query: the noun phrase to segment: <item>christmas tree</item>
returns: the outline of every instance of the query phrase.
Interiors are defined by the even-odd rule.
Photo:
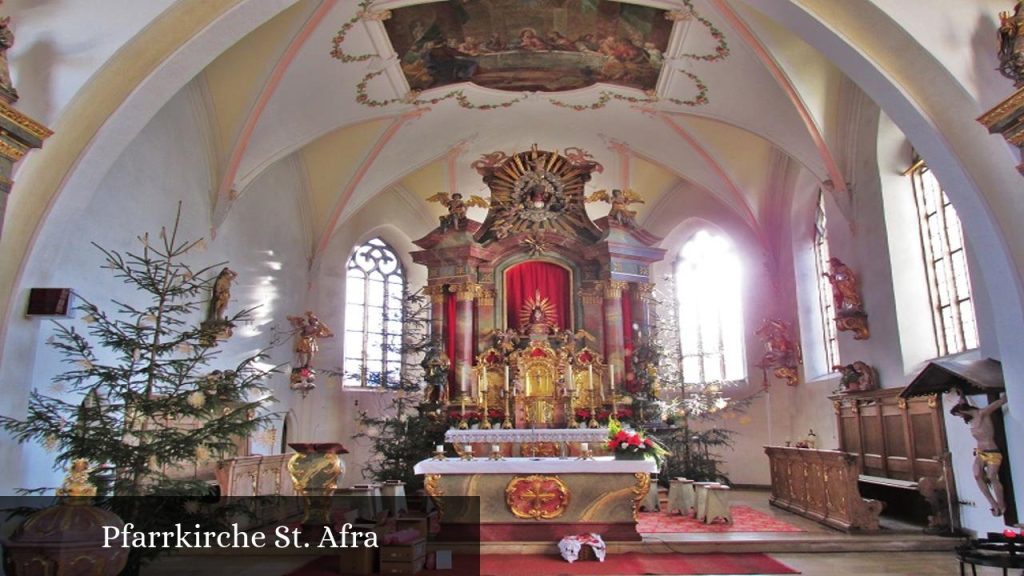
[[[444,434],[448,427],[438,405],[431,401],[432,391],[447,384],[447,370],[438,370],[434,365],[442,353],[440,344],[428,336],[429,302],[420,292],[404,296],[403,323],[403,342],[397,351],[401,354],[403,366],[398,379],[385,379],[382,374],[367,373],[367,381],[373,386],[382,387],[390,392],[390,398],[376,416],[364,410],[358,415],[361,431],[356,437],[370,442],[375,456],[366,463],[363,472],[378,481],[399,480],[406,482],[409,492],[422,488],[423,478],[413,473],[414,464],[432,455],[436,445],[444,444]]]
[[[645,354],[656,367],[658,392],[661,417],[666,425],[652,428],[652,434],[670,453],[663,460],[661,477],[666,485],[669,478],[683,477],[699,481],[730,481],[720,468],[722,461],[719,452],[732,446],[733,431],[722,426],[723,416],[733,416],[744,411],[753,397],[738,399],[727,396],[729,384],[725,382],[703,383],[687,383],[684,378],[678,312],[675,297],[675,287],[672,277],[666,277],[663,291],[655,290],[656,306],[652,307],[653,326]]]
[[[93,467],[90,477],[102,496],[205,495],[210,491],[208,484],[181,473],[188,466],[232,455],[237,441],[269,422],[266,406],[274,400],[261,384],[269,373],[259,367],[264,354],[248,357],[228,370],[209,370],[208,365],[217,357],[216,342],[230,336],[232,327],[250,317],[251,308],[229,317],[225,314],[233,272],[224,267],[218,276],[212,276],[218,265],[193,269],[184,260],[203,247],[203,240],[185,241],[178,239],[180,206],[172,229],[161,229],[157,237],[140,236],[141,254],[99,248],[105,260],[103,267],[140,295],[112,301],[112,313],[85,299],[77,308],[85,333],[74,326],[58,322],[50,342],[70,368],[53,379],[49,395],[33,389],[25,419],[0,417],[0,424],[20,442],[37,441],[55,453],[55,467],[63,468],[74,459],[86,459]],[[204,306],[208,310],[204,321],[195,318]]]

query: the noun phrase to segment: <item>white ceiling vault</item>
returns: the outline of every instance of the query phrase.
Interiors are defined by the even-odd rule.
[[[411,92],[383,23],[391,11],[439,0],[298,0],[221,53],[193,81],[210,130],[209,149],[217,173],[213,187],[214,229],[222,223],[248,186],[278,161],[297,161],[304,170],[312,255],[315,261],[339,226],[376,195],[396,186],[422,199],[452,187],[468,193],[483,193],[483,183],[469,164],[484,154],[499,150],[511,153],[536,144],[543,149],[583,148],[606,168],[592,183],[595,188],[632,187],[647,199],[639,218],[646,218],[667,194],[707,194],[733,212],[761,241],[787,212],[772,204],[786,201],[780,170],[806,170],[817,181],[834,180],[842,190],[845,179],[831,151],[841,132],[840,93],[857,88],[813,49],[738,0],[630,0],[626,2],[670,11],[672,28],[655,91],[599,83],[569,92],[506,92],[464,83]],[[440,212],[441,207],[424,203],[424,211]]]

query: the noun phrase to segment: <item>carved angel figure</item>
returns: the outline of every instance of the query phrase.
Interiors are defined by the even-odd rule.
[[[463,200],[463,196],[459,193],[449,194],[445,192],[440,192],[426,199],[429,202],[436,202],[445,206],[449,212],[448,214],[440,217],[440,227],[443,232],[449,229],[460,230],[465,229],[465,224],[467,220],[466,213],[469,207],[476,207],[487,208],[489,205],[488,201],[481,197],[476,195],[472,195],[469,200]]]
[[[875,377],[874,369],[862,361],[857,361],[853,363],[845,366],[833,366],[833,370],[839,371],[842,375],[841,384],[845,391],[868,391],[877,388]]]
[[[301,367],[309,367],[318,350],[318,339],[334,337],[333,332],[325,325],[319,319],[312,311],[307,311],[305,316],[288,316],[288,320],[296,330],[296,337],[295,350],[297,365]]]
[[[855,273],[838,258],[832,257],[829,261],[829,271],[822,274],[827,277],[832,285],[834,305],[837,314],[853,311],[862,311],[863,307],[861,297],[857,290]]]
[[[227,306],[230,300],[230,295],[231,284],[238,274],[226,267],[221,270],[213,284],[212,295],[207,316],[207,321],[215,321],[225,319]]]
[[[629,205],[635,203],[645,203],[639,194],[629,189],[623,190],[613,189],[610,196],[606,190],[600,190],[592,193],[586,200],[588,202],[603,201],[611,204],[611,209],[608,215],[608,220],[630,228],[637,228],[637,223],[635,219],[637,212],[633,210],[627,209]]]

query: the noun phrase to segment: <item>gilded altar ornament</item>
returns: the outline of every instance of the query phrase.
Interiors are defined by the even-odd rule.
[[[633,517],[634,521],[638,521],[638,513],[641,506],[645,499],[650,488],[650,483],[651,479],[650,474],[642,472],[633,473],[636,480],[635,484],[631,489],[633,496]]]
[[[608,221],[613,222],[631,229],[639,227],[636,221],[636,216],[637,212],[628,208],[629,205],[635,203],[645,203],[641,196],[637,193],[629,189],[622,190],[618,189],[613,189],[610,196],[606,190],[600,190],[592,193],[586,200],[588,203],[598,201],[603,201],[611,204],[611,209],[608,215]]]
[[[519,310],[519,323],[524,334],[531,335],[546,335],[555,332],[558,327],[554,320],[555,312],[555,307],[548,297],[542,296],[538,288],[534,295],[525,299]]]
[[[468,208],[473,207],[489,208],[489,202],[478,195],[471,195],[468,200],[464,200],[462,194],[456,192],[451,194],[444,192],[440,192],[426,199],[426,201],[440,203],[448,209],[448,214],[439,217],[441,231],[444,232],[450,229],[458,231],[466,229],[466,224],[468,220],[466,215]]]
[[[7,53],[14,45],[14,35],[10,25],[10,17],[6,16],[0,19],[0,94],[3,100],[10,104],[12,104],[18,100],[18,95],[11,78],[10,74],[8,57]]]
[[[790,324],[781,320],[766,318],[762,320],[762,324],[755,333],[762,339],[765,347],[765,352],[756,366],[762,369],[765,375],[765,384],[767,388],[767,371],[771,369],[774,376],[785,381],[788,386],[796,386],[799,382],[799,366],[802,362],[800,346],[792,341]]]
[[[1000,44],[998,56],[999,62],[998,70],[1006,77],[1013,80],[1016,88],[1024,87],[1024,0],[1016,2],[1012,12],[1005,11],[1000,13],[1000,26],[998,32]]]
[[[331,498],[345,471],[345,466],[340,455],[349,452],[339,443],[294,443],[288,445],[297,452],[288,461],[287,468],[297,494],[303,497],[305,512],[302,521],[303,526],[314,527],[331,525]]]
[[[286,317],[292,325],[295,338],[294,352],[295,356],[295,364],[292,369],[290,377],[290,389],[301,392],[304,398],[315,387],[316,371],[310,366],[319,349],[318,340],[324,338],[329,338],[334,336],[333,332],[325,325],[319,319],[312,311],[307,311],[304,316],[290,316]]]
[[[424,371],[424,378],[426,385],[424,392],[424,397],[427,402],[434,402],[445,405],[448,401],[448,373],[451,365],[448,356],[444,353],[443,344],[441,338],[436,336],[430,339],[424,352],[424,356],[420,364]]]
[[[857,280],[853,271],[838,258],[832,257],[829,261],[829,271],[822,274],[830,280],[832,288],[835,314],[835,321],[838,331],[854,331],[854,339],[859,340],[867,339],[870,335],[867,323],[867,315],[864,309],[862,299],[857,287]]]
[[[510,512],[518,518],[524,519],[545,520],[557,518],[564,513],[570,503],[570,492],[568,487],[558,476],[529,475],[531,476],[513,478],[506,487],[506,503]]]

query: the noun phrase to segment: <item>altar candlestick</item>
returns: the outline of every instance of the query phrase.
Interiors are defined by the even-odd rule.
[[[480,386],[483,393],[486,393],[488,389],[487,368],[484,364],[482,372],[482,381]]]
[[[509,367],[506,363],[506,365],[504,368],[504,388],[506,393],[508,393],[509,389]]]
[[[614,364],[609,364],[610,372],[610,389],[614,395],[615,383],[615,373]]]

